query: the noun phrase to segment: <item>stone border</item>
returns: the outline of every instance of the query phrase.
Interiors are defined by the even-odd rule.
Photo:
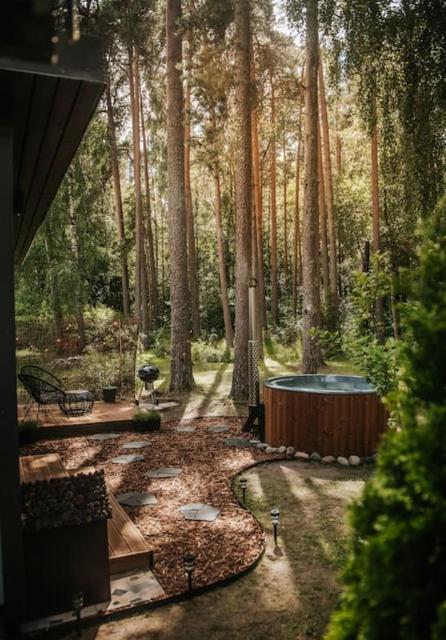
[[[283,445],[279,447],[273,447],[264,442],[260,442],[255,446],[267,454],[281,454],[286,459],[290,460],[294,459],[303,462],[316,462],[324,464],[336,464],[343,467],[357,467],[366,464],[371,464],[376,463],[377,457],[376,453],[370,456],[361,457],[356,455],[350,455],[349,457],[329,455],[323,457],[314,450],[310,453],[302,451],[296,451],[295,447]]]

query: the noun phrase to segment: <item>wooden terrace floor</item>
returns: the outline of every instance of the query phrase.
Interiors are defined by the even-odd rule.
[[[39,428],[30,433],[30,440],[35,441],[48,438],[53,438],[86,435],[96,433],[106,432],[110,430],[119,431],[124,431],[132,428],[133,416],[137,408],[134,404],[128,401],[118,401],[114,403],[106,403],[102,401],[96,401],[91,413],[81,416],[67,417],[60,409],[58,405],[49,405],[39,411]],[[33,405],[25,420],[37,420],[37,406]],[[24,419],[25,406],[19,404],[18,411],[19,420]]]

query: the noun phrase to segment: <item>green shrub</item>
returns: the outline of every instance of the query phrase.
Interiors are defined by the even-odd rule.
[[[443,202],[426,233],[421,253],[419,299],[407,312],[405,342],[401,353],[402,363],[397,391],[393,394],[392,403],[401,428],[388,434],[380,448],[376,473],[366,487],[360,500],[352,509],[353,538],[351,555],[344,574],[345,591],[342,596],[339,610],[334,614],[325,640],[438,640],[446,638],[446,319],[446,201]]]
[[[147,411],[141,410],[137,410],[134,414],[133,418],[135,422],[145,423],[158,422],[161,418],[161,414],[155,410]]]
[[[134,417],[134,427],[135,431],[139,432],[154,431],[159,429],[161,425],[161,416],[156,410],[148,411],[139,410],[135,412]]]
[[[375,323],[375,305],[378,298],[390,294],[390,286],[391,278],[388,265],[388,257],[384,254],[380,256],[373,256],[369,273],[357,272],[352,275],[352,284],[348,302],[345,307],[345,318],[342,337],[342,351],[349,360],[359,368],[368,381],[372,383],[380,395],[384,396],[395,389],[397,379],[399,355],[399,347],[397,342],[392,336],[382,341],[378,337],[378,329]]]
[[[222,341],[217,342],[215,339],[210,343],[203,340],[195,340],[192,344],[192,359],[193,363],[223,363],[231,361],[231,353],[226,348],[226,344]]]

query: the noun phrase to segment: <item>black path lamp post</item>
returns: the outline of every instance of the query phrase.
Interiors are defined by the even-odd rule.
[[[78,636],[81,636],[82,634],[80,622],[81,622],[81,610],[83,606],[84,602],[83,592],[79,591],[74,594],[72,600],[73,608],[75,612],[77,629]]]
[[[195,565],[195,555],[191,553],[186,553],[183,558],[183,563],[185,571],[188,581],[188,590],[191,591],[192,589],[192,573],[194,569]]]
[[[278,508],[274,507],[271,511],[270,513],[273,527],[274,541],[275,545],[277,545],[277,539],[278,527],[280,520],[280,512]]]
[[[242,477],[239,481],[239,484],[242,491],[242,500],[244,506],[246,501],[246,496],[248,484],[248,480],[246,478]]]

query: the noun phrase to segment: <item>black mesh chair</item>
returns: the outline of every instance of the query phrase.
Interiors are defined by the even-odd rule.
[[[91,411],[94,403],[92,394],[88,391],[84,390],[68,391],[64,389],[63,384],[58,378],[43,368],[33,365],[23,366],[18,376],[18,378],[30,395],[33,401],[25,412],[24,416],[28,415],[34,401],[38,405],[37,420],[38,421],[40,410],[48,405],[58,404],[62,411],[67,415],[73,416],[78,415],[83,415]]]

